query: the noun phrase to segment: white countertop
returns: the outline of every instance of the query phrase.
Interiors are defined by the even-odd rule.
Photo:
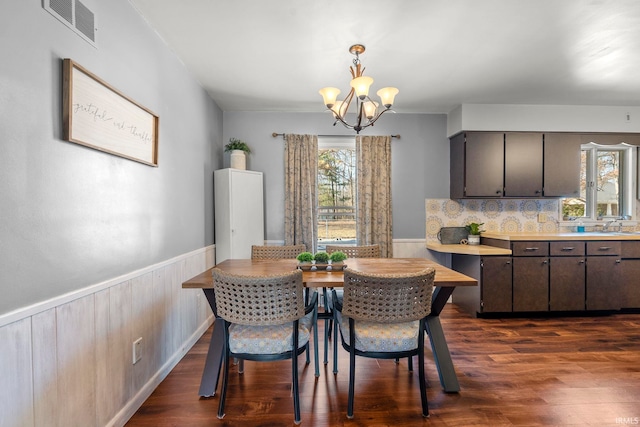
[[[487,238],[510,241],[560,241],[581,240],[585,241],[589,240],[593,241],[604,240],[640,240],[640,233],[636,232],[632,233],[628,232],[583,232],[561,233],[516,233],[484,232],[480,236]]]

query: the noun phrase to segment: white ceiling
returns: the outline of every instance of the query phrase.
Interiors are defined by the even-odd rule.
[[[320,112],[324,110],[318,89],[332,85],[348,92],[350,76],[348,69],[354,57],[347,50],[354,43],[364,44],[367,50],[360,58],[368,76],[374,77],[373,93],[383,86],[397,86],[400,91],[393,109],[399,112],[447,113],[460,104],[514,104],[640,106],[640,1],[636,0],[232,0],[130,0],[224,111],[269,111]]]

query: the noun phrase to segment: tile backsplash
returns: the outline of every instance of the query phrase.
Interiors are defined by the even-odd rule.
[[[441,227],[462,226],[472,222],[483,223],[482,229],[486,231],[510,233],[523,232],[527,233],[544,232],[574,232],[574,223],[563,222],[559,217],[559,199],[463,199],[459,200],[443,199],[426,199],[425,203],[426,213],[426,240],[437,240],[437,234]],[[640,217],[640,200],[635,200],[635,216],[632,221],[626,222],[623,231],[635,231],[640,232],[640,221],[635,220]],[[587,231],[592,231],[596,229],[595,222],[585,222]]]
[[[426,240],[437,239],[437,234],[441,227],[450,226],[463,226],[471,222],[484,223],[483,230],[494,232],[551,232],[566,231],[564,227],[559,227],[559,200],[531,199],[466,199],[462,200],[440,199],[426,199]],[[545,217],[543,222],[539,222],[539,214]]]

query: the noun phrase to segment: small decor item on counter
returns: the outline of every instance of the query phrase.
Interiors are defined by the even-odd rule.
[[[481,230],[481,226],[485,223],[477,223],[469,223],[466,227],[468,234],[468,245],[480,245],[480,233],[485,230]]]
[[[329,255],[325,252],[320,251],[322,252],[317,252],[314,257],[315,262],[315,266],[317,270],[326,270],[328,265]]]
[[[339,271],[343,270],[345,266],[344,262],[347,258],[347,256],[344,252],[340,251],[335,251],[337,252],[332,252],[329,257],[330,265],[330,269],[334,271]]]
[[[296,259],[298,260],[298,268],[304,271],[307,271],[312,269],[314,257],[312,253],[308,252],[303,252],[298,255],[297,255]]]
[[[578,220],[576,230],[578,232],[585,232],[585,227],[583,222]]]
[[[469,233],[466,227],[462,226],[463,227],[441,227],[437,235],[438,240],[443,244],[460,244],[464,241],[466,242]]]
[[[246,169],[246,155],[252,151],[247,144],[239,139],[235,138],[230,138],[229,143],[225,145],[224,152],[231,152],[230,159],[230,167],[232,168],[244,170]]]

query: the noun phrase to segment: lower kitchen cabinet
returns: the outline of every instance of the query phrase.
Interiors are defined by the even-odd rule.
[[[546,257],[513,257],[513,312],[524,312],[545,311],[549,311],[549,259]]]
[[[452,296],[453,303],[465,309],[474,316],[485,313],[503,313],[512,311],[512,265],[510,256],[480,256],[460,254],[452,254],[452,269],[478,280],[478,287],[457,287]]]
[[[622,276],[622,267],[621,260],[616,256],[592,256],[587,258],[586,293],[586,310],[619,310],[622,304],[621,297],[622,289],[621,284]]]
[[[481,312],[485,313],[496,312],[512,312],[512,266],[511,257],[495,256],[490,257],[488,256],[481,259],[482,282],[481,293]]]
[[[640,276],[640,259],[622,259],[622,293],[621,308],[640,308],[640,280],[638,279]]]
[[[585,310],[585,285],[586,269],[584,257],[550,257],[549,305],[550,311],[580,311]]]
[[[586,273],[585,250],[585,243],[580,241],[555,241],[550,243],[550,264],[549,293],[549,305],[550,311],[581,311],[585,310],[585,285]]]

